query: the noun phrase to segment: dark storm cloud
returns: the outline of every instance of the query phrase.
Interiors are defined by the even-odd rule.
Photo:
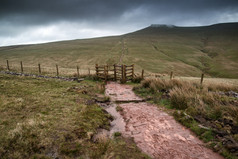
[[[13,20],[21,19],[25,22],[30,23],[38,23],[61,20],[101,20],[105,21],[113,17],[117,17],[125,11],[133,7],[137,3],[131,3],[127,4],[124,2],[108,0],[101,1],[97,0],[54,0],[56,1],[50,0],[42,0],[38,1],[30,0],[25,0],[17,1],[11,0],[7,0],[1,3],[0,8],[0,12],[1,18],[9,18]]]
[[[190,15],[199,16],[199,14],[204,15],[205,12],[209,17],[209,13],[213,13],[215,11],[221,11],[238,12],[238,0],[38,0],[40,1],[32,0],[2,0],[0,3],[0,20],[12,20],[12,22],[25,23],[44,23],[61,20],[65,20],[69,21],[71,20],[88,21],[92,20],[105,22],[113,20],[117,21],[116,20],[126,12],[130,12],[137,8],[144,8],[140,11],[145,12],[145,13],[154,17],[159,16],[163,16],[170,15],[176,12],[176,16]]]
[[[67,34],[65,28],[76,31],[76,27],[80,29],[80,34],[85,35],[78,38],[87,37],[86,32],[95,32],[99,33],[101,28],[101,32],[113,33],[117,34],[122,32],[133,31],[140,28],[145,27],[153,23],[162,23],[178,25],[206,25],[214,23],[233,21],[238,21],[238,0],[0,0],[0,40],[6,37],[12,39],[17,35],[25,33],[30,36],[31,34],[30,30],[39,30],[39,35],[43,28],[45,35],[49,34],[52,38],[54,30],[64,30],[65,34]],[[76,36],[61,36],[67,38],[77,38]]]

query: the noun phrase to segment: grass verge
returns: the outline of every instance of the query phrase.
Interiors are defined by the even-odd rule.
[[[0,74],[0,149],[0,156],[4,159],[10,158],[14,159],[19,158],[129,158],[147,158],[147,156],[140,152],[133,142],[122,137],[117,137],[114,139],[106,139],[102,141],[93,142],[92,138],[97,132],[98,129],[110,129],[110,115],[105,112],[101,107],[97,105],[93,99],[96,93],[103,93],[102,82],[90,80],[91,78],[80,83],[63,81],[58,80],[16,76],[6,75]]]

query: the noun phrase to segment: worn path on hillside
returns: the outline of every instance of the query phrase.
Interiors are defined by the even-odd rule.
[[[154,158],[173,159],[223,159],[220,155],[205,147],[203,142],[196,137],[186,128],[175,121],[173,117],[162,111],[158,109],[155,105],[144,102],[138,97],[133,93],[131,86],[118,84],[113,82],[109,82],[106,86],[106,95],[110,97],[112,101],[126,102],[127,103],[119,104],[123,109],[122,114],[126,124],[125,132],[122,132],[123,135],[127,137],[133,137],[137,145],[140,149]],[[128,101],[135,101],[133,102],[127,102]]]

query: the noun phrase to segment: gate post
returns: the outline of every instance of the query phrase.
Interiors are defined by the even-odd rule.
[[[121,81],[123,84],[124,75],[124,71],[123,70],[124,68],[122,64],[121,66]]]
[[[122,66],[123,70],[123,79],[122,79],[124,84],[125,82],[126,84],[126,65],[124,65]]]
[[[108,63],[106,67],[107,69],[107,77],[109,73],[109,68]]]
[[[117,81],[116,68],[116,64],[114,64],[114,80]]]
[[[134,63],[132,66],[132,81],[134,78]]]
[[[105,65],[104,67],[104,76],[106,82],[107,80],[107,70]]]
[[[95,65],[96,72],[96,76],[98,76],[98,64]]]

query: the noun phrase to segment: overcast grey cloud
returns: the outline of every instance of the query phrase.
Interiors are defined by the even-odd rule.
[[[44,42],[61,40],[78,39],[112,35],[117,35],[137,30],[152,24],[171,24],[181,26],[189,26],[208,25],[216,23],[233,22],[238,22],[238,0],[1,0],[0,5],[0,46]]]

